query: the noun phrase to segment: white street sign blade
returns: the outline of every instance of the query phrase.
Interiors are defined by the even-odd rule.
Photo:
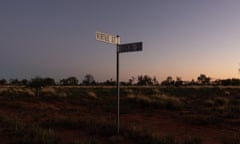
[[[115,44],[120,44],[120,37],[109,34],[108,33],[96,32],[96,40],[101,41],[106,43]]]
[[[136,43],[122,44],[119,45],[119,51],[120,53],[127,52],[131,52],[142,51],[143,49],[143,43],[141,42],[136,42]]]

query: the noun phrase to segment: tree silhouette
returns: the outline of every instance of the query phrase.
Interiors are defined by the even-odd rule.
[[[38,97],[40,95],[40,91],[42,87],[56,85],[55,80],[51,78],[46,78],[36,77],[32,79],[30,79],[32,80],[28,82],[28,86],[35,89],[35,93]],[[21,81],[23,81],[27,83],[27,81],[23,80]]]
[[[63,85],[78,85],[78,79],[76,77],[72,76],[71,77],[64,79],[60,80],[60,84]]]
[[[183,81],[182,81],[181,77],[176,77],[175,85],[178,86],[179,86],[183,85]]]
[[[232,78],[234,79],[228,79],[218,80],[218,83],[221,85],[227,86],[228,85],[240,85],[240,79],[236,79]]]
[[[197,78],[199,83],[203,85],[205,85],[210,84],[210,80],[211,78],[206,76],[205,74],[199,74],[201,75]]]
[[[96,84],[95,79],[94,81],[94,76],[90,74],[86,74],[83,81],[82,80],[82,84],[87,85],[92,85]]]
[[[147,75],[142,76],[144,75],[140,75],[139,77],[138,75],[138,80],[137,85],[153,85],[153,82],[151,77]]]
[[[113,81],[112,77],[110,80],[106,80],[106,81],[102,83],[107,86],[112,86],[116,85],[116,81]]]
[[[7,80],[5,79],[1,79],[0,81],[0,85],[6,85],[7,84]]]
[[[29,85],[30,87],[35,89],[35,95],[38,96],[40,95],[40,90],[44,85],[45,87],[45,84],[43,78],[37,77],[36,77],[32,79],[31,80],[29,83]]]
[[[167,80],[161,81],[163,82],[160,84],[164,85],[168,85],[166,86],[173,85],[174,85],[175,82],[174,81],[172,77],[173,76],[169,76],[165,79]]]
[[[13,85],[21,85],[21,82],[17,79],[10,79],[10,84]]]
[[[153,83],[153,85],[159,85],[159,83],[156,77],[153,77],[152,81]]]
[[[21,81],[21,85],[23,85],[27,86],[29,82],[28,81],[27,79],[22,79]]]
[[[54,79],[52,78],[48,78],[50,77],[46,78],[43,80],[45,86],[51,86],[56,85],[56,83]]]
[[[136,79],[133,75],[128,81],[129,86],[130,85],[133,85],[135,83]]]

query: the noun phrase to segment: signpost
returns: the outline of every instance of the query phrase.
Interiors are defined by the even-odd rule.
[[[120,121],[119,117],[120,113],[120,95],[119,78],[119,54],[122,53],[127,52],[131,52],[142,51],[143,47],[143,43],[141,42],[132,43],[124,44],[120,44],[120,37],[118,35],[116,36],[109,34],[100,32],[96,32],[96,40],[101,41],[106,43],[115,44],[116,44],[116,78],[116,87],[117,103],[116,124],[117,134],[119,134],[119,127]]]
[[[143,46],[142,42],[136,42],[136,43],[122,44],[119,45],[119,51],[120,53],[127,52],[131,52],[142,51],[142,46]]]

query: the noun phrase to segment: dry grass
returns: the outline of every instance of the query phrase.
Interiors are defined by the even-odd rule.
[[[145,95],[135,95],[131,94],[127,96],[127,99],[132,100],[138,103],[141,103],[142,105],[146,105],[151,107],[164,108],[173,110],[178,109],[180,109],[183,105],[183,103],[181,99],[177,97],[165,95],[166,94],[161,94],[149,96]]]
[[[29,88],[21,87],[1,87],[0,90],[0,96],[8,96],[12,97],[27,96],[35,96],[34,92]]]
[[[58,94],[56,90],[54,89],[56,88],[50,87],[45,87],[41,89],[41,95],[46,96],[58,96]]]
[[[92,91],[88,91],[87,94],[89,97],[96,99],[98,99],[98,98],[95,92]]]

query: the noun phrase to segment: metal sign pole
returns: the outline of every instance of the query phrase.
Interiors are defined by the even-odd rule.
[[[125,44],[120,44],[120,36],[116,36],[109,34],[100,32],[96,32],[96,40],[112,44],[116,44],[116,127],[117,135],[119,135],[120,128],[119,124],[120,126],[120,91],[119,74],[119,55],[120,53],[131,52],[142,51],[143,47],[142,49],[143,45],[142,42],[138,42]]]
[[[116,48],[116,91],[117,99],[116,112],[117,116],[116,117],[116,123],[117,133],[119,136],[119,132],[120,118],[119,119],[120,112],[120,94],[119,79],[119,43],[117,43]],[[117,36],[117,39],[119,39],[119,36]]]

